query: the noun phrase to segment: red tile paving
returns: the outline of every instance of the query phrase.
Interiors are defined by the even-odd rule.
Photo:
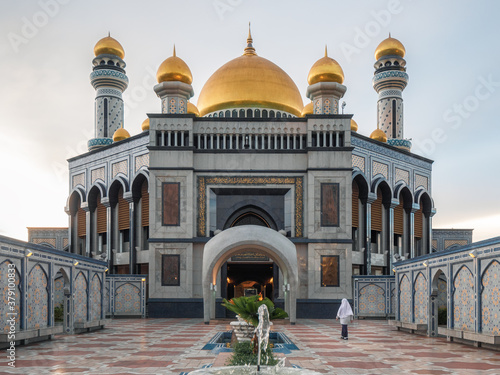
[[[7,368],[6,363],[0,363],[0,374],[47,375],[51,374],[120,375],[132,374],[151,375],[174,374],[191,371],[215,362],[217,355],[211,351],[200,350],[217,332],[229,330],[229,322],[206,325],[199,319],[148,319],[126,320],[112,320],[105,330],[70,336],[58,335],[54,340],[18,347],[16,351],[17,356],[16,369]],[[276,324],[273,329],[284,333],[301,349],[286,355],[288,362],[323,374],[392,375],[428,374],[433,375],[500,375],[500,352],[448,342],[444,339],[413,335],[395,330],[384,321],[359,320],[349,326],[349,341],[340,340],[340,326],[337,321],[323,320],[299,320],[296,326]]]

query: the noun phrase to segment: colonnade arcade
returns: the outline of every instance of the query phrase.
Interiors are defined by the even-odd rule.
[[[70,218],[69,233],[69,252],[108,261],[110,272],[126,274],[147,273],[147,264],[137,264],[137,251],[148,249],[149,227],[149,206],[148,177],[147,172],[139,172],[130,187],[124,176],[119,176],[112,182],[107,190],[102,182],[98,181],[93,184],[87,194],[81,185],[76,187],[70,195],[67,206],[67,212]],[[120,255],[120,261],[115,254],[128,253],[128,258]]]
[[[353,175],[352,190],[352,228],[353,250],[362,253],[363,264],[353,264],[353,274],[369,275],[382,274],[393,274],[392,264],[395,260],[408,259],[431,252],[431,218],[434,213],[432,201],[427,191],[420,189],[413,194],[406,184],[397,184],[393,190],[384,178],[376,178],[370,186],[362,173],[357,172]]]

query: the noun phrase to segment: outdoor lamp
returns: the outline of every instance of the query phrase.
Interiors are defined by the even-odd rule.
[[[475,258],[476,258],[477,255],[477,251],[476,250],[472,250],[469,254],[470,257]]]
[[[424,265],[422,266],[428,267],[428,261],[427,260],[422,263]]]
[[[27,252],[26,257],[30,257],[34,254],[30,251],[28,251],[28,254]]]
[[[80,263],[79,262],[75,260],[73,264],[75,266],[76,266]]]
[[[143,283],[144,282],[146,281],[146,278],[143,278],[141,279]]]

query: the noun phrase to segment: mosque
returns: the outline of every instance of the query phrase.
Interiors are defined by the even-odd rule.
[[[196,105],[188,100],[194,95],[190,68],[175,52],[159,65],[155,90],[162,109],[144,119],[141,133],[131,136],[124,126],[124,103],[121,95],[128,87],[124,48],[110,35],[96,42],[90,82],[95,89],[95,137],[88,141],[88,152],[69,159],[70,184],[66,210],[69,217],[69,235],[65,243],[69,252],[108,261],[109,274],[147,274],[149,317],[203,317],[207,320],[225,316],[217,301],[241,295],[262,294],[288,309],[292,322],[301,317],[329,317],[343,298],[352,299],[352,275],[393,275],[392,263],[432,252],[432,217],[435,212],[431,191],[432,160],[411,153],[411,142],[404,137],[403,92],[408,83],[404,44],[390,36],[379,44],[375,52],[373,87],[378,94],[376,128],[369,137],[360,134],[352,115],[342,114],[342,99],[346,89],[342,67],[326,53],[308,70],[306,95],[311,101],[304,105],[300,91],[291,78],[278,66],[257,54],[250,32],[242,55],[228,62],[213,73],[202,88]]]

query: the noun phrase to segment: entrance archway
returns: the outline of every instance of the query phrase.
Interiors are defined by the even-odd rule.
[[[287,238],[274,230],[262,226],[248,225],[234,227],[223,231],[206,243],[203,254],[203,269],[202,273],[204,308],[204,320],[207,325],[210,320],[215,318],[215,305],[217,278],[218,269],[232,256],[244,250],[248,249],[269,257],[277,264],[283,275],[285,310],[289,315],[291,325],[296,323],[296,302],[298,286],[298,276],[297,255],[295,245]]]

